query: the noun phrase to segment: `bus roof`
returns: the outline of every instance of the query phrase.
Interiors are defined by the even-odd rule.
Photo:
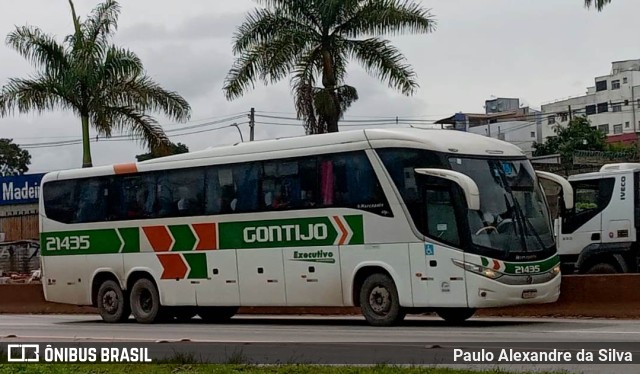
[[[524,156],[524,152],[516,146],[506,142],[480,135],[452,130],[405,128],[397,129],[376,129],[354,130],[335,133],[283,138],[240,143],[229,146],[214,147],[199,151],[148,160],[140,163],[145,164],[196,159],[294,149],[303,149],[313,147],[319,147],[344,143],[369,142],[374,149],[378,144],[387,146],[394,142],[412,142],[423,148],[446,153],[456,153],[467,155]]]
[[[312,148],[321,149],[325,147],[342,145],[364,149],[368,148],[391,147],[414,147],[452,154],[496,157],[500,156],[519,157],[525,157],[524,152],[516,146],[509,143],[485,136],[453,130],[404,128],[397,129],[374,129],[356,130],[333,133],[246,142],[227,146],[213,147],[203,150],[153,159],[137,163],[141,166],[148,165],[156,165],[168,162],[193,161],[211,159],[221,157],[238,156],[281,151],[288,151],[300,149],[308,150]],[[79,178],[97,175],[108,175],[119,171],[114,169],[121,167],[136,169],[135,163],[128,164],[101,166],[90,168],[65,170],[48,173],[43,179],[42,183],[57,179]]]

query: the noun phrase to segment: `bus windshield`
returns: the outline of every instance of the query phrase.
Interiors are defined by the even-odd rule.
[[[458,157],[450,157],[449,162],[452,169],[470,176],[479,187],[480,197],[480,210],[468,210],[467,217],[471,233],[471,241],[475,246],[503,252],[508,256],[518,251],[517,258],[535,257],[535,252],[546,251],[554,245],[554,238],[547,206],[540,187],[536,182],[535,172],[527,160],[481,159]]]

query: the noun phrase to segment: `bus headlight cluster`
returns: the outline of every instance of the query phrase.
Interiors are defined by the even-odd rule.
[[[453,263],[458,266],[464,269],[472,272],[492,279],[496,279],[502,276],[503,274],[492,269],[488,268],[475,264],[453,259]]]
[[[561,268],[560,264],[559,264],[554,267],[553,267],[551,271],[554,276],[560,274],[561,272]]]

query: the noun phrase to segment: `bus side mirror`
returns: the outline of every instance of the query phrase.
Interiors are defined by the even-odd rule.
[[[564,210],[567,211],[573,209],[574,205],[573,193],[573,189],[570,183],[564,178],[556,174],[547,172],[540,171],[536,171],[538,178],[550,181],[560,185],[562,192],[562,200],[564,204]]]
[[[480,210],[480,199],[478,186],[469,176],[452,170],[431,168],[418,168],[414,171],[419,174],[445,179],[449,180],[455,183],[463,190],[469,210]]]

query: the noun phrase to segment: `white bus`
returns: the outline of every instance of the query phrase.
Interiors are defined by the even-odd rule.
[[[556,302],[560,291],[560,268],[547,204],[532,166],[519,148],[496,139],[450,130],[395,129],[354,131],[236,144],[136,163],[53,172],[43,178],[40,205],[42,279],[46,301],[95,306],[105,322],[121,322],[133,315],[139,323],[199,317],[210,322],[229,320],[243,306],[300,307],[329,307],[358,306],[370,325],[387,326],[401,321],[407,313],[435,312],[448,322],[461,322],[472,316],[477,308]]]

